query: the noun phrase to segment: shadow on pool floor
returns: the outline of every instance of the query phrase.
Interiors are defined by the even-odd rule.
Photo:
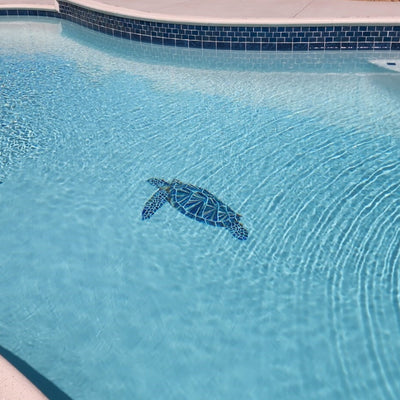
[[[65,393],[49,380],[33,368],[27,363],[17,356],[8,350],[1,346],[0,347],[0,355],[2,356],[28,379],[46,396],[51,400],[73,400]]]

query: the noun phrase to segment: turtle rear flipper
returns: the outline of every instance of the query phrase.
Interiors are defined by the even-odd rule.
[[[154,193],[152,197],[146,202],[142,212],[142,220],[145,220],[150,218],[157,210],[163,206],[163,205],[167,200],[167,193],[163,190],[158,190],[158,191]]]
[[[237,221],[235,221],[228,227],[227,228],[232,235],[236,238],[240,240],[246,240],[248,237],[248,232],[246,228],[239,222]]]

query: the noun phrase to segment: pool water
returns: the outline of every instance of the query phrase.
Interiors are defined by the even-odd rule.
[[[319,53],[285,54],[204,51],[143,45],[105,36],[63,21],[1,18],[0,23],[0,199],[0,344],[34,367],[74,399],[108,399],[398,399],[400,395],[400,279],[400,74],[370,62],[400,59],[399,53]],[[177,179],[206,188],[241,215],[250,235],[247,241],[236,240],[227,230],[197,223],[166,204],[149,221],[141,221],[142,208],[155,189],[145,182],[147,178]]]

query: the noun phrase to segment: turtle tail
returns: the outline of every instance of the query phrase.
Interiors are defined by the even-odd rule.
[[[233,221],[231,225],[228,227],[227,228],[232,235],[236,238],[240,240],[246,240],[248,237],[248,232],[246,228],[239,222],[235,220],[236,221]]]
[[[161,179],[157,178],[151,178],[147,180],[148,183],[158,188],[166,187],[169,186],[169,183]]]
[[[153,195],[150,199],[146,202],[142,212],[142,220],[144,220],[148,219],[152,216],[153,216],[156,211],[163,206],[163,204],[167,201],[168,195],[166,191],[159,189]]]

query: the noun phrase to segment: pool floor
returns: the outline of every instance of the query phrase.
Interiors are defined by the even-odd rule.
[[[4,19],[0,20],[0,202],[0,291],[0,344],[27,362],[74,399],[244,399],[395,399],[399,397],[400,304],[399,291],[400,239],[400,144],[399,127],[400,74],[376,64],[400,60],[400,53],[301,53],[263,54],[167,48],[119,40],[93,32],[64,21]],[[241,214],[249,233],[248,241],[237,241],[227,230],[192,221],[167,204],[148,221],[141,221],[142,207],[155,190],[146,182],[147,178],[177,179],[203,187]]]

